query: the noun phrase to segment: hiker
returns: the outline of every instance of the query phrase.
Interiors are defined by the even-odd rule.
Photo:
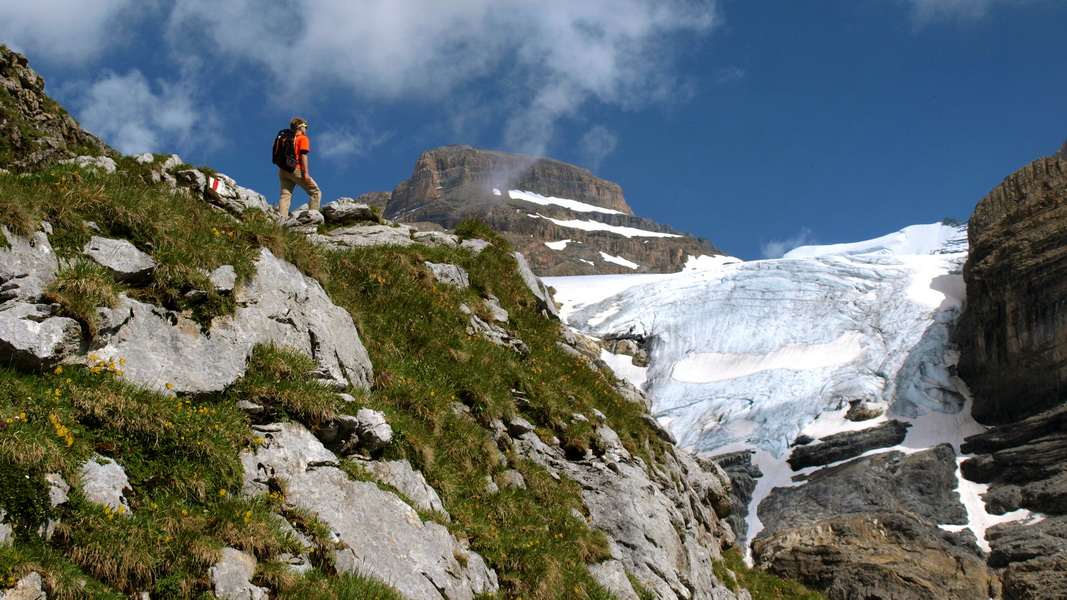
[[[290,130],[293,136],[294,155],[296,160],[295,169],[291,171],[282,166],[278,169],[281,189],[278,207],[280,219],[284,221],[289,215],[289,209],[293,191],[296,186],[301,186],[310,196],[310,210],[318,210],[320,205],[321,191],[308,172],[309,139],[306,134],[307,122],[303,119],[298,117],[292,119],[290,123]]]

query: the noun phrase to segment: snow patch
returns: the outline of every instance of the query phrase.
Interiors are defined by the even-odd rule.
[[[509,190],[508,194],[510,198],[524,201],[540,205],[554,205],[563,207],[576,212],[592,212],[608,214],[625,214],[617,210],[609,209],[586,203],[574,200],[561,198],[543,196],[532,192],[517,190]]]
[[[567,246],[573,240],[567,239],[559,241],[553,242],[545,242],[545,245],[551,249],[559,251],[564,250]]]
[[[620,235],[628,238],[637,237],[655,237],[672,238],[683,237],[678,234],[673,234],[643,230],[635,228],[611,225],[597,221],[585,220],[566,220],[556,219],[537,214],[528,214],[529,217],[534,218],[546,219],[562,227],[584,230],[585,231],[604,231]]]
[[[671,372],[672,378],[680,382],[695,383],[710,383],[746,377],[765,371],[777,369],[806,370],[837,366],[851,362],[864,353],[865,347],[861,342],[865,336],[859,332],[849,332],[832,341],[822,344],[790,344],[776,351],[760,355],[748,354],[698,353],[688,356],[675,364]]]
[[[604,261],[609,263],[616,264],[633,269],[637,269],[639,266],[638,264],[620,257],[612,256],[601,251],[600,254]]]

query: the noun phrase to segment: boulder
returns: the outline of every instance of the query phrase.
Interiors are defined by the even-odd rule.
[[[219,207],[234,215],[240,215],[250,209],[259,211],[265,214],[271,214],[271,207],[263,195],[253,190],[241,186],[232,178],[224,174],[219,173],[214,178],[208,178],[203,187],[205,198],[214,205]],[[169,161],[163,165],[166,169]],[[172,159],[177,157],[172,155]]]
[[[123,468],[113,460],[99,455],[95,455],[85,462],[80,469],[80,490],[86,499],[92,502],[103,505],[116,512],[128,516],[132,514],[126,494],[132,491],[129,484],[129,480]]]
[[[460,243],[458,236],[449,233],[436,231],[420,231],[413,234],[413,239],[417,242],[432,247],[457,247]]]
[[[538,307],[547,315],[557,319],[560,317],[551,293],[547,285],[538,277],[533,272],[530,268],[523,253],[515,252],[514,256],[517,262],[518,273],[522,280],[534,295],[537,301]]]
[[[59,306],[10,301],[0,305],[0,363],[17,365],[31,370],[48,369],[65,360],[73,358],[81,352],[83,343],[81,326],[74,320],[66,317],[53,316]]]
[[[422,473],[413,469],[407,459],[392,461],[373,461],[356,459],[375,479],[391,486],[413,503],[416,509],[425,512],[436,512],[450,519],[449,515],[436,491],[427,482]]]
[[[209,569],[209,576],[213,584],[214,595],[221,600],[265,600],[269,598],[268,589],[256,586],[251,581],[255,574],[257,562],[253,556],[232,548],[223,548],[221,559]]]
[[[58,267],[58,259],[44,231],[38,231],[27,237],[14,235],[4,226],[0,225],[0,231],[6,240],[6,244],[0,244],[0,303],[15,299],[27,302],[37,302],[56,278]]]
[[[4,592],[0,592],[0,600],[47,600],[48,596],[44,590],[44,581],[40,574],[36,572],[31,572],[18,580],[13,587]]]
[[[321,212],[327,224],[339,223],[352,220],[370,220],[374,218],[373,213],[370,206],[352,199],[343,197],[321,206]]]
[[[448,264],[433,263],[427,261],[425,264],[430,270],[436,280],[441,283],[460,288],[466,288],[470,286],[469,274],[462,268],[456,265]]]
[[[387,582],[406,597],[430,600],[471,600],[476,596],[498,592],[497,576],[478,554],[471,551],[442,525],[420,519],[414,509],[393,494],[382,490],[374,483],[352,480],[337,465],[339,460],[299,423],[279,423],[260,430],[267,441],[253,452],[246,449],[241,456],[244,467],[244,492],[251,494],[266,493],[270,484],[283,484],[287,501],[308,511],[330,529],[340,547],[333,554],[339,572],[359,572]]]
[[[384,413],[372,409],[364,408],[358,411],[356,417],[356,432],[359,436],[361,447],[372,453],[380,450],[393,441],[393,430],[387,421]]]
[[[83,248],[83,252],[94,261],[107,269],[118,282],[137,283],[147,281],[155,267],[155,261],[147,254],[136,248],[133,244],[126,240],[105,238],[94,235]]]
[[[96,354],[105,360],[125,358],[124,378],[156,390],[172,389],[174,393],[199,393],[220,391],[244,374],[247,361],[256,345],[271,344],[305,353],[319,363],[318,372],[335,385],[353,385],[369,390],[373,369],[350,314],[333,303],[318,282],[304,275],[292,264],[278,259],[266,249],[261,249],[256,265],[256,275],[234,292],[237,305],[235,315],[215,318],[208,333],[202,332],[199,325],[180,315],[121,295],[118,307],[99,309],[101,323]]]
[[[108,174],[116,173],[117,168],[117,164],[112,158],[105,156],[78,156],[78,157],[57,161],[61,164],[74,164],[80,169],[91,171],[101,171]]]
[[[236,285],[236,273],[233,265],[222,265],[209,274],[209,280],[218,292],[223,293],[232,293]]]

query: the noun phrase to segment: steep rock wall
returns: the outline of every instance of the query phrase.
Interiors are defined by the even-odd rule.
[[[1067,243],[1067,159],[1041,158],[1011,175],[978,204],[969,225],[970,254],[964,270],[968,302],[959,327],[961,350],[960,371],[974,393],[973,414],[978,421],[993,425],[1017,421],[1062,403],[1067,393]]]

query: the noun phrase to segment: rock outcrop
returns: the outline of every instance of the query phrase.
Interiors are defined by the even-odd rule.
[[[967,288],[967,305],[958,328],[961,348],[960,372],[974,394],[973,415],[978,421],[989,424],[1014,422],[1061,404],[1067,397],[1067,243],[1067,159],[1041,158],[1011,175],[979,203],[970,221],[968,234],[971,253],[963,270]]]
[[[432,223],[449,229],[467,218],[478,218],[506,237],[528,260],[533,271],[541,276],[646,272],[673,272],[682,269],[690,256],[722,254],[708,242],[633,214],[617,184],[596,177],[588,171],[552,159],[480,150],[467,146],[447,146],[423,153],[417,162],[412,178],[396,186],[383,216],[407,223]],[[509,195],[512,190],[531,192],[549,201],[534,202]]]
[[[0,45],[0,139],[4,139],[4,145],[0,147],[0,168],[23,170],[35,168],[53,161],[73,156],[76,150],[83,153],[88,150],[117,157],[117,153],[97,138],[81,129],[75,120],[60,106],[43,93],[44,79],[29,66],[27,58]]]
[[[943,445],[907,456],[900,452],[887,452],[815,471],[801,486],[775,489],[759,506],[760,521],[769,525],[755,537],[752,546],[756,564],[782,577],[796,579],[826,594],[832,600],[848,600],[858,598],[898,598],[966,600],[989,597],[993,581],[972,534],[947,532],[938,525],[967,523],[967,513],[956,492],[955,455],[950,445]]]

